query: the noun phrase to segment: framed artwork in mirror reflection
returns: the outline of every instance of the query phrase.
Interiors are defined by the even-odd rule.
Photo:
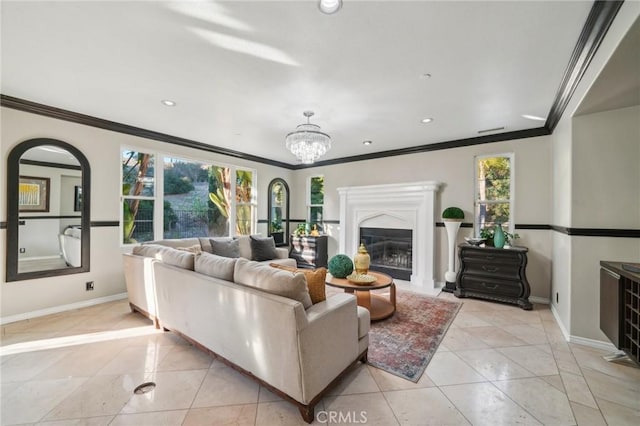
[[[19,205],[19,212],[49,212],[50,179],[43,177],[19,176],[19,183],[18,195]]]

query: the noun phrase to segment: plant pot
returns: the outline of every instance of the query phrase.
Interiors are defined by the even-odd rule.
[[[272,232],[271,235],[274,239],[274,241],[276,245],[281,244],[284,242],[283,232]]]

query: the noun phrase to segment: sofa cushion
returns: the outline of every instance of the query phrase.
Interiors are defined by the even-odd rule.
[[[370,313],[365,307],[357,306],[358,326],[358,338],[360,339],[366,336],[370,330]]]
[[[228,281],[233,281],[235,264],[237,259],[220,256],[206,252],[202,252],[200,255],[196,256],[194,268],[195,272],[201,273],[210,276]]]
[[[224,238],[213,238],[209,239],[211,247],[211,253],[220,256],[230,258],[236,258],[240,257],[239,245],[239,241],[236,239],[228,237]]]
[[[200,254],[202,251],[200,243],[195,245],[187,247],[178,247],[175,249],[188,252],[198,255],[196,254]]]
[[[260,261],[275,259],[278,255],[276,249],[274,238],[272,237],[263,238],[251,235],[250,237],[250,241],[252,257],[251,260]]]
[[[143,242],[142,245],[160,245],[173,248],[184,247],[190,247],[200,243],[199,242],[198,238],[182,238],[178,239],[167,239],[151,241],[147,242]]]
[[[132,252],[133,254],[147,257],[153,257],[167,264],[194,271],[194,265],[195,257],[194,253],[181,250],[156,244],[145,244],[147,245],[134,246]]]
[[[300,273],[304,274],[311,299],[313,304],[326,300],[326,291],[325,285],[327,272],[326,268],[310,269],[300,269],[276,263],[270,263],[270,266],[275,268],[285,270],[294,273]]]
[[[301,302],[306,309],[312,305],[304,274],[293,274],[289,272],[270,267],[269,265],[247,260],[243,258],[239,258],[235,263],[234,278],[235,283],[259,289],[269,293],[278,295],[292,299]]]

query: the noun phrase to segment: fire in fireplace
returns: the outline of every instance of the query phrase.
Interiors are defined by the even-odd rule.
[[[360,227],[360,241],[364,243],[370,256],[371,262],[370,269],[388,274],[395,278],[408,281],[411,279],[412,269],[412,230],[406,229],[394,229],[370,228]]]

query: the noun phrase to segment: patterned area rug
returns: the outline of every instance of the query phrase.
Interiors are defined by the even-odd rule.
[[[463,303],[449,301],[398,290],[396,301],[397,311],[391,318],[371,323],[369,338],[368,364],[416,383],[421,377],[449,327]]]

